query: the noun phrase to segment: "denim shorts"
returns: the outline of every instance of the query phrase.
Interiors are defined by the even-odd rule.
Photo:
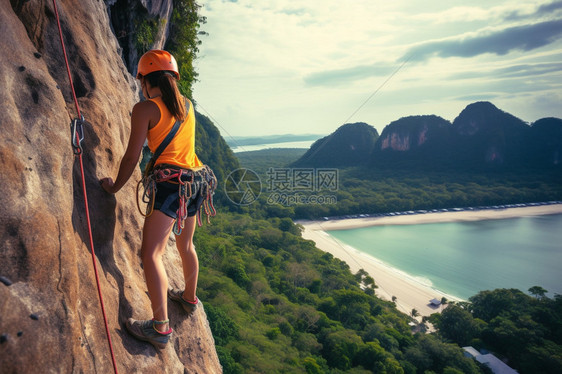
[[[154,204],[154,209],[160,211],[173,219],[177,219],[177,211],[180,205],[180,201],[179,190],[180,186],[178,183],[164,182],[158,182],[155,189],[157,189]],[[195,176],[193,183],[191,185],[191,196],[186,203],[187,207],[187,216],[190,217],[195,215],[203,203],[206,197],[203,192],[202,189],[203,184],[200,177]]]

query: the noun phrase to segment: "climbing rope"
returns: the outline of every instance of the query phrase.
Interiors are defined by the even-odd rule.
[[[61,44],[72,94],[78,117],[71,121],[71,129],[73,150],[79,161],[80,166],[86,218],[88,228],[90,245],[93,265],[99,298],[105,326],[106,333],[108,340],[114,371],[117,374],[117,368],[110,334],[102,296],[94,249],[93,238],[90,219],[87,194],[85,182],[85,176],[82,157],[82,150],[81,143],[84,138],[83,129],[84,118],[81,114],[73,83],[62,32],[56,1],[57,0],[53,0],[53,4],[58,27]]]

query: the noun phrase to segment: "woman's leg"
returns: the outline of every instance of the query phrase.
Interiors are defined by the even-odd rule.
[[[155,209],[152,214],[145,219],[142,242],[141,253],[141,257],[150,300],[152,305],[154,320],[163,321],[168,319],[167,306],[167,297],[168,281],[166,272],[163,264],[162,259],[174,221],[174,219]],[[158,324],[155,325],[158,330],[163,332],[169,329],[169,324]]]
[[[176,235],[176,245],[180,255],[182,262],[185,284],[185,289],[183,294],[183,298],[188,301],[196,301],[196,291],[198,278],[199,266],[198,259],[193,242],[193,238],[196,225],[196,216],[186,217],[183,230],[179,236]]]

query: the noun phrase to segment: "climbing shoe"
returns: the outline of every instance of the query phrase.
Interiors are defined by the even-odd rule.
[[[129,318],[126,324],[127,329],[131,335],[140,340],[148,342],[152,344],[159,349],[164,349],[170,338],[172,334],[173,330],[170,328],[166,333],[162,333],[156,330],[154,325],[155,321],[153,320],[136,320]]]
[[[184,291],[173,289],[169,289],[168,291],[168,295],[170,299],[177,302],[181,304],[184,310],[189,314],[193,313],[197,307],[200,301],[196,298],[195,302],[190,302],[184,299],[182,295]]]

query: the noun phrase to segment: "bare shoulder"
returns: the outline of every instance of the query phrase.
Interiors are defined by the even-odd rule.
[[[149,127],[156,125],[160,119],[160,111],[157,104],[150,100],[144,100],[134,105],[132,112],[132,117],[133,121],[138,120],[144,121],[148,121]]]
[[[150,114],[155,113],[159,115],[159,109],[156,103],[155,103],[151,100],[143,100],[145,101],[141,101],[134,105],[133,109],[133,113],[134,115],[136,111],[136,114],[145,115],[145,116]]]

